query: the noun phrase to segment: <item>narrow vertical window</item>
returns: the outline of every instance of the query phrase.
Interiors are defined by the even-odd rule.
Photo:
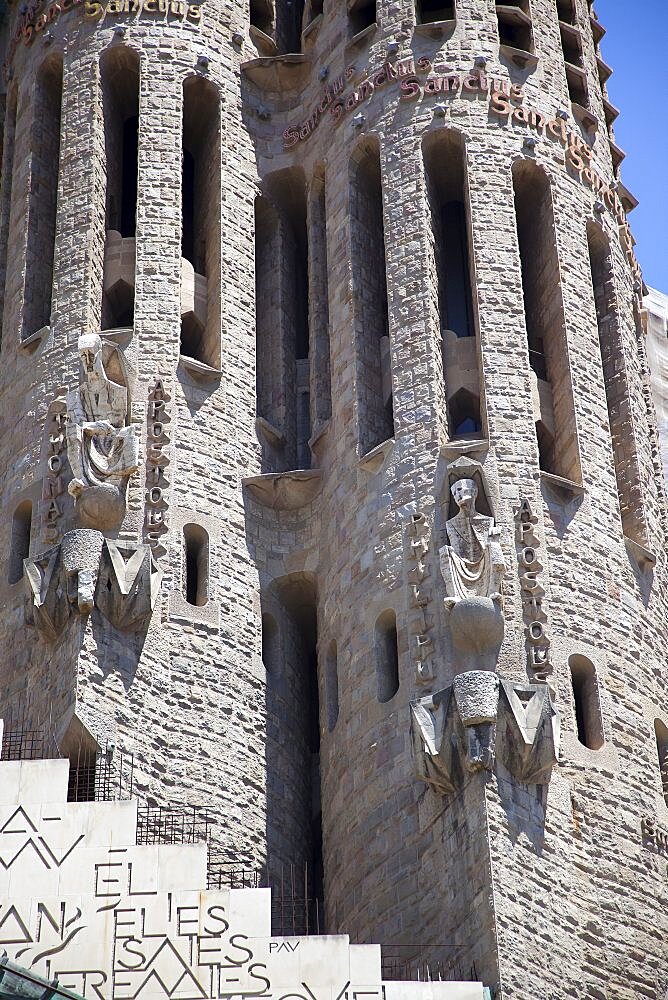
[[[326,705],[328,729],[331,732],[335,728],[339,714],[339,687],[338,668],[337,645],[336,641],[332,640],[327,649],[325,668]]]
[[[546,174],[536,164],[523,161],[513,165],[514,197],[530,367],[533,375],[532,399],[541,470],[578,483],[582,480],[560,279],[560,272],[550,184]]]
[[[496,8],[500,47],[511,50],[506,54],[512,58],[513,52],[533,52],[533,40],[532,23],[529,0],[514,0],[514,3],[497,3]]]
[[[262,613],[262,661],[266,670],[269,675],[276,676],[280,670],[280,635],[277,622],[273,615],[266,613]]]
[[[602,717],[596,673],[593,663],[586,657],[578,654],[569,656],[569,663],[574,702],[576,727],[578,740],[582,745],[592,750],[599,750],[604,744]]]
[[[437,298],[448,411],[449,437],[479,436],[482,430],[479,365],[471,280],[465,145],[460,134],[446,129],[440,129],[426,136],[423,148],[428,196],[432,221],[431,233],[438,294]]]
[[[23,560],[29,557],[31,536],[32,508],[32,501],[26,500],[19,504],[15,510],[12,519],[10,556],[8,578],[9,584],[14,584],[21,580],[23,573]]]
[[[395,611],[387,610],[380,615],[375,626],[375,653],[376,661],[378,701],[382,703],[390,701],[398,691],[399,685],[398,641]]]
[[[288,53],[301,53],[301,43],[302,25],[305,5],[304,0],[276,0],[276,41],[280,52]]]
[[[351,158],[349,175],[350,193],[351,258],[353,292],[353,305],[357,368],[356,374],[360,454],[363,455],[394,435],[394,425],[390,352],[380,152],[378,140],[365,140],[357,149]]]
[[[309,440],[311,436],[309,294],[309,251],[305,178],[301,169],[296,168],[272,174],[266,181],[266,196],[258,200],[256,207],[256,294],[257,400],[258,416],[263,420],[263,471],[280,471],[297,468],[311,468]]]
[[[658,719],[656,719],[654,725],[659,769],[663,794],[666,805],[668,806],[668,728]]]
[[[184,542],[184,579],[185,600],[191,605],[201,607],[207,603],[209,594],[209,542],[207,532],[199,525],[191,523],[185,525],[183,530]]]
[[[50,324],[59,166],[63,70],[61,59],[54,56],[46,59],[38,71],[34,94],[31,137],[30,188],[28,207],[27,237],[22,340]]]
[[[106,237],[103,288],[102,325],[105,330],[132,326],[134,321],[135,263],[135,246],[138,170],[139,89],[140,67],[138,54],[123,46],[116,46],[102,53],[100,63],[104,116],[104,130],[106,173],[106,208],[105,215]]]
[[[624,534],[639,544],[646,545],[646,533],[643,512],[643,493],[633,426],[630,419],[631,409],[624,354],[617,308],[609,241],[602,228],[595,223],[587,223],[587,235],[592,283],[607,405],[618,493]]]
[[[313,347],[313,356],[310,368],[311,409],[314,415],[313,433],[317,432],[331,416],[331,385],[330,360],[329,307],[326,211],[324,170],[320,169],[315,172],[310,188],[308,208],[308,224],[310,315],[309,319],[310,337]]]
[[[217,89],[208,81],[198,76],[186,78],[183,87],[182,213],[181,354],[217,369],[220,365],[220,197],[221,183],[220,160],[220,103]]]
[[[13,85],[8,95],[3,148],[2,155],[2,185],[0,197],[0,344],[2,335],[2,327],[4,318],[5,286],[7,271],[8,240],[10,216],[11,211],[17,114],[17,87]]]

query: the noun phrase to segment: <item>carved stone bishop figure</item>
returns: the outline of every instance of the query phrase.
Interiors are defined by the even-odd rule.
[[[83,377],[79,388],[66,396],[68,419],[66,431],[68,459],[74,476],[67,489],[75,499],[77,514],[82,525],[104,530],[118,526],[124,515],[127,479],[138,468],[139,444],[135,427],[126,423],[128,408],[128,392],[126,387],[107,378],[103,362],[101,338],[95,334],[81,336],[77,345],[83,368]]]
[[[447,591],[446,606],[451,607],[458,601],[473,595],[501,602],[501,586],[506,567],[499,541],[501,530],[494,526],[494,519],[479,513],[475,507],[478,491],[475,481],[471,479],[460,479],[453,484],[451,492],[459,508],[458,513],[447,521],[445,525],[449,544],[440,549],[440,565]]]
[[[450,611],[450,627],[454,647],[459,659],[456,670],[494,669],[504,631],[502,590],[502,582],[506,567],[499,539],[501,531],[495,526],[493,518],[479,513],[476,509],[478,489],[474,479],[461,478],[452,485],[451,493],[459,509],[457,514],[446,522],[445,526],[449,544],[442,546],[439,552],[440,567],[446,590],[445,605]]]

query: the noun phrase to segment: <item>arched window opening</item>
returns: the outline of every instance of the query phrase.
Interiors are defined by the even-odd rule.
[[[532,402],[539,446],[540,468],[545,472],[579,483],[582,478],[567,343],[552,199],[548,177],[537,164],[519,160],[513,166],[514,197],[529,359],[532,375]],[[553,447],[546,447],[547,438],[552,438]]]
[[[338,667],[337,644],[335,640],[332,640],[327,649],[325,668],[325,683],[327,718],[328,729],[331,733],[336,725],[339,714],[339,690]]]
[[[269,741],[267,752],[267,811],[269,870],[277,878],[292,868],[301,890],[305,888],[301,881],[306,873],[309,896],[321,902],[323,889],[322,832],[320,786],[320,710],[317,647],[318,643],[316,590],[313,578],[309,574],[297,573],[278,580],[272,585],[282,641],[281,670],[267,673],[266,706]],[[280,921],[280,914],[276,913],[272,933],[291,933]],[[286,811],[285,802],[290,801],[291,808]]]
[[[376,622],[374,634],[378,702],[385,703],[390,701],[398,691],[399,685],[398,638],[397,632],[396,617],[394,610],[387,610],[380,615]]]
[[[183,529],[184,543],[184,581],[185,599],[188,604],[199,607],[206,605],[209,595],[209,542],[208,535],[204,528],[194,523],[185,524]]]
[[[33,101],[33,113],[30,144],[31,148],[30,173],[31,177],[28,204],[27,236],[23,320],[21,338],[25,339],[50,324],[55,240],[60,146],[60,134],[63,76],[62,60],[56,56],[50,56],[44,62],[38,72]]]
[[[363,455],[395,434],[394,428],[384,230],[380,154],[378,140],[368,139],[360,144],[351,157],[349,175],[350,194],[351,260],[353,291],[353,305],[357,368],[356,372],[360,454]]]
[[[266,195],[256,202],[256,288],[257,404],[258,415],[265,423],[263,469],[268,472],[310,467],[311,405],[310,317],[309,312],[309,246],[305,176],[300,168],[291,168],[272,175],[266,179]]]
[[[0,345],[1,343],[3,322],[4,318],[5,288],[7,272],[8,240],[12,195],[17,115],[17,88],[15,84],[8,92],[4,140],[2,154],[2,176],[0,223]]]
[[[620,327],[609,240],[601,226],[590,221],[587,226],[587,235],[592,283],[607,405],[618,494],[624,535],[644,546],[647,540],[643,509],[643,491],[636,447],[634,428],[630,418],[631,408],[624,353]]]
[[[182,207],[181,354],[218,369],[220,365],[221,314],[220,307],[221,232],[220,227],[221,154],[220,139],[220,98],[213,84],[199,76],[190,76],[184,81],[183,92]]]
[[[274,616],[268,613],[262,613],[262,661],[268,674],[277,675],[280,670],[281,663],[280,648],[280,634],[277,622]]]
[[[106,237],[103,286],[102,327],[108,329],[132,326],[134,319],[135,269],[135,241],[138,181],[138,152],[140,55],[124,46],[115,46],[103,52],[100,61],[103,105],[106,173]]]
[[[575,717],[578,741],[584,746],[592,750],[599,750],[604,743],[603,725],[598,686],[595,668],[592,662],[585,656],[578,654],[574,654],[569,657],[569,663],[574,701]]]
[[[18,505],[13,514],[11,532],[11,541],[8,580],[9,584],[15,584],[21,580],[23,573],[23,561],[29,557],[30,550],[32,515],[32,502],[26,499]]]
[[[426,136],[423,146],[426,182],[431,216],[432,268],[435,272],[435,285],[437,289],[437,305],[442,343],[443,365],[449,416],[449,433],[451,438],[464,434],[481,435],[482,429],[478,349],[470,267],[470,246],[468,216],[468,187],[466,171],[466,148],[461,134],[447,129],[441,129]]]
[[[274,28],[274,22],[273,3],[269,0],[250,0],[250,24],[258,29],[271,38]]]
[[[453,436],[459,437],[472,436],[479,436],[482,429],[480,419],[480,399],[466,389],[460,388],[448,403],[449,417],[449,423]]]
[[[660,776],[663,794],[666,805],[668,806],[668,728],[657,718],[654,724]]]
[[[416,5],[416,23],[430,23],[451,20],[455,19],[455,4],[454,0],[417,0]]]
[[[354,0],[348,4],[348,12],[350,28],[350,33],[352,37],[369,28],[377,23],[377,9],[376,0]]]

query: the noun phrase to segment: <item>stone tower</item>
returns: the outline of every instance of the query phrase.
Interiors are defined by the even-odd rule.
[[[1,714],[6,723],[39,732],[76,770],[104,752],[134,754],[134,790],[145,803],[207,805],[218,855],[273,877],[304,871],[324,906],[327,932],[450,956],[506,999],[663,997],[668,986],[668,765],[666,501],[644,348],[643,285],[625,215],[635,203],[621,181],[599,24],[587,0],[306,0],[203,0],[39,0],[8,14],[0,219],[2,552]]]

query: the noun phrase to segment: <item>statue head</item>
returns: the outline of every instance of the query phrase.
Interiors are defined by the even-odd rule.
[[[78,352],[82,362],[85,372],[89,375],[95,372],[104,376],[104,371],[102,363],[102,342],[100,336],[96,334],[85,334],[79,337],[78,344]]]
[[[463,478],[454,482],[451,488],[451,493],[460,510],[467,512],[471,512],[475,511],[475,506],[478,493],[478,487],[473,479]]]

